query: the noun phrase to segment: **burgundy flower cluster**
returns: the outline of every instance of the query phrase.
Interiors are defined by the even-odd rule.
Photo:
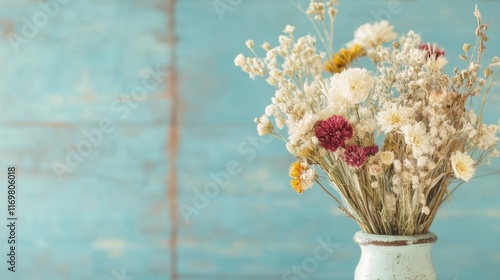
[[[374,145],[375,146],[364,147],[357,145],[352,145],[354,146],[350,146],[346,147],[345,151],[343,156],[346,163],[350,166],[356,168],[358,168],[364,165],[364,164],[370,155],[371,156],[375,155],[378,151],[378,146]]]
[[[353,134],[353,128],[343,116],[334,115],[326,120],[318,121],[314,127],[315,134],[319,141],[321,146],[326,149],[334,152],[341,148],[345,148],[343,156],[346,163],[350,166],[356,168],[363,166],[369,156],[375,155],[378,151],[378,146],[374,145],[375,146],[364,147],[357,145],[346,146],[346,142],[352,138]]]
[[[322,147],[326,149],[335,152],[339,148],[345,146],[345,142],[352,138],[353,134],[353,127],[349,124],[347,120],[341,116],[334,115],[326,120],[318,121],[315,126],[315,134],[319,141]]]

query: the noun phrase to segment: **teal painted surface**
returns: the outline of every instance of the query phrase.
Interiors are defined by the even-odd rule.
[[[292,159],[281,143],[257,137],[252,118],[261,115],[273,89],[260,80],[252,81],[232,63],[236,54],[246,51],[244,41],[252,37],[257,44],[267,41],[274,43],[286,24],[295,24],[297,35],[312,32],[307,19],[288,1],[218,1],[235,4],[226,12],[218,14],[212,0],[176,0],[174,11],[169,13],[170,1],[88,1],[70,0],[59,9],[35,35],[15,51],[10,43],[13,34],[23,34],[23,18],[30,18],[42,9],[37,1],[0,1],[0,74],[0,180],[5,177],[6,166],[13,164],[18,167],[19,187],[18,271],[13,275],[2,260],[0,267],[0,279],[108,279],[153,279],[282,279],[285,273],[314,255],[315,250],[324,240],[333,243],[327,260],[319,262],[307,279],[351,279],[360,249],[351,241],[357,225],[337,211],[334,203],[316,187],[299,197],[289,188],[288,167]],[[464,186],[441,211],[431,229],[440,237],[433,250],[433,260],[440,279],[497,279],[500,272],[500,177],[478,178]],[[424,40],[437,43],[445,49],[452,66],[459,66],[458,56],[463,43],[472,41],[474,32],[473,1],[400,1],[400,13],[390,15],[390,20],[400,34],[412,28],[423,35]],[[354,29],[361,24],[387,14],[389,1],[359,1],[342,1],[336,31],[337,48],[350,40]],[[52,167],[55,161],[64,163],[69,147],[75,149],[86,139],[83,131],[95,131],[104,117],[111,121],[114,131],[103,134],[102,142],[59,180]],[[491,22],[488,55],[500,54],[500,1],[478,1],[484,20]],[[496,88],[487,105],[486,121],[495,122],[500,116],[500,88]],[[5,186],[0,189],[0,223],[5,223]],[[6,253],[6,232],[2,226],[0,232],[0,256]],[[147,89],[143,100],[135,101],[132,94],[142,87]],[[214,192],[205,200],[198,195],[205,187]],[[500,169],[498,159],[488,169]],[[195,207],[187,215],[184,207]]]

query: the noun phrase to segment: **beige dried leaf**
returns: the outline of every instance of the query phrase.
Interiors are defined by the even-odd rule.
[[[479,23],[481,20],[481,14],[479,10],[478,9],[477,5],[475,5],[475,9],[474,14],[475,16],[478,20]]]
[[[491,60],[490,65],[492,67],[500,67],[500,58],[497,56],[496,56]]]

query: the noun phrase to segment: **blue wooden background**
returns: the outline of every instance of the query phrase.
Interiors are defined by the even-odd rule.
[[[7,271],[7,227],[0,226],[0,279],[34,280],[85,279],[184,279],[351,279],[360,253],[351,238],[358,227],[337,210],[334,203],[317,187],[299,196],[289,188],[288,167],[293,159],[278,141],[257,137],[253,118],[261,115],[273,90],[262,81],[252,81],[232,63],[236,54],[246,51],[244,41],[252,37],[258,45],[265,41],[274,43],[286,24],[297,25],[297,35],[313,32],[307,20],[289,1],[239,0],[92,0],[0,1],[0,169],[4,182],[0,191],[0,224],[6,223],[6,168],[12,164],[18,167],[17,273]],[[498,279],[500,272],[500,175],[481,178],[465,185],[441,211],[431,229],[440,237],[433,249],[433,260],[440,279]],[[465,42],[471,42],[475,30],[474,1],[423,1],[341,0],[335,44],[338,48],[350,40],[354,29],[364,22],[387,19],[400,35],[411,28],[421,33],[425,41],[436,42],[447,51],[451,67],[463,66],[456,58]],[[500,0],[478,1],[484,20],[491,22],[488,55],[500,54]],[[500,88],[496,88],[487,105],[486,122],[496,122],[500,114]],[[328,259],[318,259],[313,252],[327,244]],[[500,169],[499,159],[485,170]]]

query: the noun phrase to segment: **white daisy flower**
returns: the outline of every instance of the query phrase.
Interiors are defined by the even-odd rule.
[[[375,22],[373,25],[368,23],[362,25],[356,30],[354,34],[354,39],[347,45],[350,46],[356,44],[360,45],[366,49],[371,48],[375,48],[380,45],[384,43],[389,42],[395,39],[397,35],[393,30],[393,26],[388,24],[388,22],[384,20],[379,22]]]
[[[328,109],[338,115],[344,115],[348,109],[354,107],[354,105],[352,101],[342,95],[339,89],[339,75],[333,75],[330,79],[326,94],[328,102]]]
[[[374,79],[369,75],[366,69],[354,68],[350,68],[337,75],[338,75],[337,85],[338,89],[343,96],[348,99],[354,104],[358,104],[366,100],[372,88],[374,83]]]
[[[452,168],[456,177],[461,179],[465,181],[467,181],[471,179],[475,172],[475,166],[474,168],[475,163],[473,159],[468,155],[459,151],[455,151],[450,158],[451,162]]]
[[[378,124],[381,128],[386,134],[404,125],[409,123],[412,118],[413,120],[414,110],[410,108],[400,107],[396,106],[398,105],[393,104],[393,105],[385,110],[380,112],[376,117]]]
[[[404,125],[401,129],[405,139],[406,144],[410,146],[412,150],[414,157],[417,158],[424,154],[426,154],[432,151],[434,147],[430,143],[430,138],[426,131],[425,125],[420,122],[414,125]]]

